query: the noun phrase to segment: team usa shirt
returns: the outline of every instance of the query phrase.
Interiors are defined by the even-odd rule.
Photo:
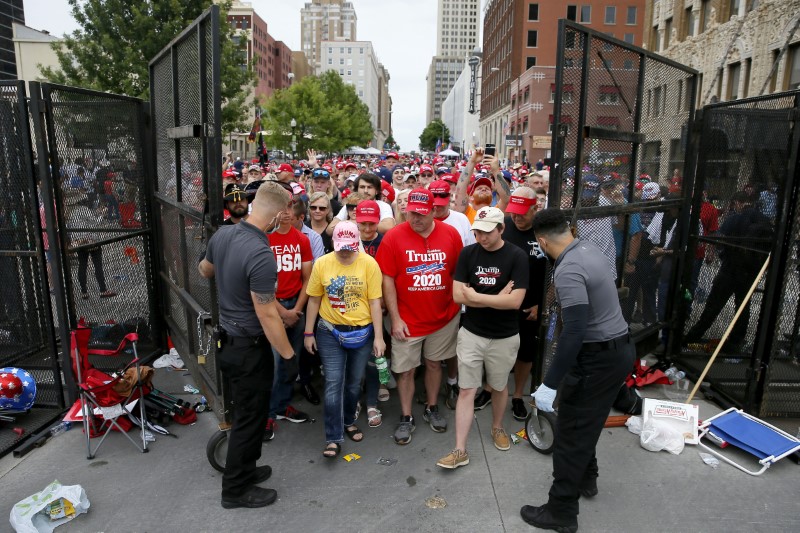
[[[405,222],[389,230],[383,237],[376,259],[384,275],[394,279],[400,316],[408,327],[411,337],[425,336],[435,332],[443,327],[459,313],[461,307],[453,301],[452,292],[453,273],[463,245],[460,235],[453,227],[438,221],[434,221],[434,229],[428,237],[424,238],[417,233]]]
[[[302,287],[302,264],[314,260],[309,239],[293,226],[289,230],[285,235],[274,231],[268,237],[278,268],[278,282],[276,294],[277,299],[288,299],[297,295]]]

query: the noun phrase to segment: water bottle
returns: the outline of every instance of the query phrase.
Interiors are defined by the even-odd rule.
[[[686,375],[684,371],[679,371],[675,366],[671,366],[668,370],[663,373],[670,379],[670,381],[677,382],[685,378]]]
[[[51,437],[55,437],[60,435],[65,432],[70,430],[72,427],[72,422],[68,421],[63,421],[59,424],[54,426],[50,429],[50,433]]]
[[[388,367],[388,363],[385,357],[382,356],[375,359],[375,364],[379,374],[379,380],[381,384],[388,384],[391,378],[391,374]]]

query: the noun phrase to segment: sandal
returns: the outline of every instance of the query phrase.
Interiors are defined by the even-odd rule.
[[[377,397],[378,401],[385,402],[389,400],[390,398],[390,394],[388,390],[384,385],[379,388],[379,392]]]
[[[357,426],[353,425],[345,428],[345,432],[350,439],[355,442],[361,442],[363,439],[363,434]]]
[[[340,455],[341,449],[341,445],[335,442],[327,444],[323,452],[323,456],[330,459],[334,459]]]
[[[368,422],[370,428],[375,428],[379,427],[382,423],[382,414],[380,410],[374,407],[367,408]]]
[[[354,420],[357,420],[359,418],[361,411],[361,406],[360,401],[358,402],[357,403],[354,418]]]

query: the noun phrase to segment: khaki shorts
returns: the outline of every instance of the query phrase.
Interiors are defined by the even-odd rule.
[[[519,334],[510,337],[499,339],[492,339],[478,336],[461,327],[458,332],[457,340],[458,370],[458,384],[461,389],[476,389],[482,386],[482,374],[485,366],[486,372],[486,381],[494,390],[499,391],[506,389],[509,374],[515,363],[520,342]]]
[[[431,361],[441,361],[456,356],[456,349],[455,344],[460,316],[459,312],[450,322],[437,331],[428,335],[419,337],[409,337],[404,341],[399,341],[392,336],[392,351],[391,370],[396,373],[401,373],[409,371],[420,365],[422,356]]]

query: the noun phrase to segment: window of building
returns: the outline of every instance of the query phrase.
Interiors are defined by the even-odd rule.
[[[615,86],[605,85],[607,86],[600,86],[599,91],[598,104],[603,105],[618,105],[620,100],[619,99],[619,89]]]
[[[344,74],[344,69],[339,69],[339,73],[342,77]]]
[[[527,47],[534,48],[538,46],[538,32],[535,30],[528,30],[527,35]]]
[[[735,100],[739,98],[739,86],[741,70],[741,63],[736,63],[728,66],[728,76],[727,99],[730,100]]]
[[[684,23],[684,28],[682,34],[683,38],[690,37],[694,35],[695,17],[691,5],[685,10]]]
[[[624,36],[624,41],[627,43],[631,44],[635,44],[635,37],[633,33],[625,33]]]
[[[339,64],[344,66],[345,62],[344,58],[340,58],[339,60]]]
[[[361,47],[360,46],[359,53],[363,55],[364,53],[364,49],[365,48]]]
[[[364,71],[363,69],[359,69],[358,74],[360,77],[364,77]]]
[[[740,0],[729,0],[729,19],[733,17],[738,15],[740,7]]]
[[[530,92],[529,88],[526,87],[523,97],[523,103],[528,103],[529,101],[530,96]]]
[[[635,25],[637,22],[637,7],[633,6],[629,6],[627,9],[626,25]]]
[[[327,60],[328,65],[332,65],[333,63],[332,57],[331,59],[330,56]]]
[[[531,21],[538,21],[539,19],[539,5],[534,3],[530,4],[529,3],[528,16],[528,20]]]
[[[700,33],[704,32],[708,29],[708,25],[710,22],[710,18],[712,6],[711,0],[702,0],[701,7]]]
[[[532,67],[536,66],[536,57],[534,56],[528,56],[526,60],[526,70]]]
[[[634,68],[634,61],[629,59],[627,59],[623,61],[623,69],[626,70],[633,70]]]
[[[616,24],[616,6],[607,6],[605,9],[605,15],[604,24]]]
[[[581,17],[580,22],[583,23],[591,23],[591,6],[589,5],[582,5],[581,8]]]
[[[350,69],[347,70],[347,75],[350,76],[352,76],[352,70]]]
[[[786,90],[792,90],[800,88],[800,44],[795,44],[790,47],[788,51],[786,75]]]
[[[670,45],[670,39],[672,27],[672,18],[668,18],[665,22],[664,40],[662,49],[667,49]]]
[[[566,18],[572,21],[576,21],[577,19],[577,6],[575,5],[568,5],[567,8]]]
[[[348,47],[347,50],[348,55],[351,55],[352,53],[352,47]]]
[[[363,90],[359,90],[358,92],[358,96],[361,97],[365,96],[364,95],[364,91]]]
[[[561,96],[561,102],[564,104],[571,104],[573,99],[573,86],[570,84],[564,84]],[[556,96],[556,86],[553,82],[550,87],[550,97],[549,102],[554,104]]]

